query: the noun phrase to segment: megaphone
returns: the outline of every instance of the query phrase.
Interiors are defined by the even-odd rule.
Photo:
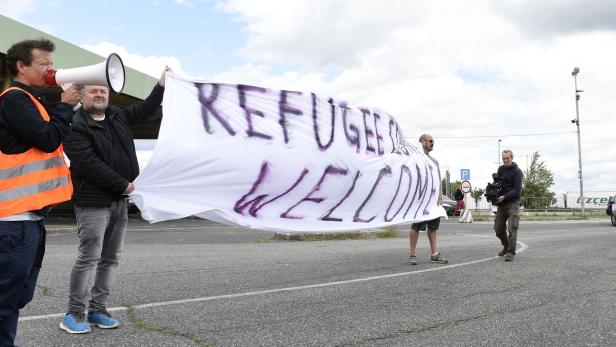
[[[45,76],[45,80],[48,85],[52,87],[60,86],[66,91],[72,84],[87,85],[103,85],[107,86],[112,90],[117,93],[121,92],[125,83],[125,70],[121,59],[118,54],[112,52],[106,60],[98,64],[75,68],[67,69],[49,70]]]

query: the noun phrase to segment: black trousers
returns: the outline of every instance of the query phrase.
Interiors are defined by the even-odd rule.
[[[16,333],[19,314],[19,310],[26,306],[32,299],[35,291],[38,276],[42,263],[45,247],[45,230],[43,221],[0,221],[0,347],[13,347]]]

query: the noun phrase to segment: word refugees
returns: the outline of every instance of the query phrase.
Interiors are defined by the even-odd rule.
[[[383,134],[387,134],[391,153],[410,155],[411,151],[407,147],[398,124],[393,117],[378,111],[373,112],[366,108],[359,108],[361,117],[351,117],[352,110],[344,103],[336,104],[331,97],[325,101],[319,98],[313,93],[306,95],[301,92],[281,90],[272,95],[272,91],[259,87],[240,85],[234,86],[214,84],[203,84],[197,83],[204,129],[211,135],[214,131],[214,121],[231,136],[235,136],[240,132],[244,132],[247,137],[274,141],[279,140],[287,144],[291,141],[290,134],[294,125],[298,127],[307,123],[305,117],[311,122],[314,144],[322,151],[328,150],[335,141],[336,125],[342,125],[345,142],[359,153],[372,154],[381,156],[385,154],[385,146]],[[242,109],[245,122],[240,129],[235,128],[222,110],[228,107],[229,100],[220,100],[220,89],[225,87],[231,90],[235,89],[238,105]],[[271,128],[272,123],[277,125],[269,132],[261,129],[267,127]],[[300,105],[310,104],[308,111]],[[261,119],[270,126],[259,125]],[[227,91],[226,95],[233,94]]]

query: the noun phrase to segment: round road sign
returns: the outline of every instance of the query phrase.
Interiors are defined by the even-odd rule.
[[[466,181],[462,181],[461,186],[461,190],[465,193],[469,193],[471,190],[471,185],[470,181],[464,180]]]

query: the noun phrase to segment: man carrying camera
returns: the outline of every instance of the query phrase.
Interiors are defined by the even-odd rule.
[[[523,173],[513,161],[513,154],[511,150],[503,150],[502,155],[503,164],[498,168],[497,175],[501,180],[501,189],[498,198],[496,199],[497,211],[494,226],[495,231],[504,248],[497,254],[500,256],[505,256],[505,261],[512,261],[515,254],[520,215],[520,198],[522,186]],[[507,228],[509,234],[507,237]]]

